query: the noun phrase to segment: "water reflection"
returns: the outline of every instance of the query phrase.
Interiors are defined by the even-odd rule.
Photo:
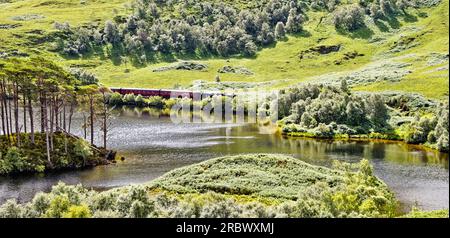
[[[375,173],[387,183],[395,192],[397,196],[407,207],[416,203],[425,209],[433,209],[448,208],[449,204],[448,154],[439,153],[400,143],[374,142],[336,141],[284,138],[279,134],[266,133],[271,128],[262,128],[255,125],[221,124],[173,124],[167,116],[159,110],[123,108],[116,115],[110,137],[109,146],[118,150],[127,160],[114,165],[87,170],[52,174],[44,176],[26,176],[7,178],[0,178],[0,203],[9,198],[16,198],[22,201],[28,201],[36,192],[47,191],[60,180],[70,184],[81,184],[96,189],[103,189],[150,181],[173,169],[219,156],[252,153],[270,153],[291,155],[309,163],[329,166],[334,159],[351,162],[357,162],[364,158],[369,159],[374,165]],[[81,127],[82,116],[74,117],[74,127]]]

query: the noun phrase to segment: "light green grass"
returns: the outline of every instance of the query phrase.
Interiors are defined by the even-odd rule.
[[[425,211],[415,210],[408,214],[401,217],[402,218],[447,218],[448,220],[449,216],[449,210],[447,209],[448,210],[444,210],[428,211],[429,212]]]
[[[417,38],[418,46],[407,50],[396,55],[414,55],[408,58],[404,61],[412,63],[412,73],[404,78],[401,82],[393,83],[388,82],[378,83],[366,86],[355,88],[358,90],[378,91],[391,90],[396,90],[420,93],[427,97],[434,98],[441,98],[448,97],[449,91],[449,84],[448,61],[444,64],[431,66],[427,65],[426,55],[438,52],[448,55],[449,35],[449,0],[444,0],[438,7],[427,12],[429,17],[414,24],[417,28],[422,29],[418,32],[404,34],[407,36],[413,36]],[[436,69],[441,68],[447,66],[447,70],[436,71]],[[396,41],[395,37],[390,41]]]
[[[448,4],[449,0],[444,0],[439,6],[427,9],[407,10],[411,17],[398,17],[398,21],[381,21],[376,24],[367,19],[368,27],[350,35],[338,34],[332,24],[330,15],[323,12],[309,12],[304,33],[289,38],[270,47],[264,48],[253,58],[232,57],[228,59],[216,58],[199,59],[187,58],[187,60],[197,60],[210,66],[207,71],[182,71],[152,72],[152,69],[169,64],[157,56],[156,63],[136,68],[128,62],[117,63],[107,59],[102,55],[92,56],[86,59],[66,59],[56,54],[47,51],[48,44],[31,43],[40,36],[28,32],[38,29],[47,32],[53,31],[53,22],[68,22],[74,26],[91,22],[101,23],[119,13],[127,13],[124,4],[132,1],[120,0],[91,0],[82,5],[79,1],[59,0],[24,0],[0,5],[2,9],[0,24],[8,24],[19,23],[23,26],[13,29],[0,29],[0,49],[18,49],[24,52],[38,53],[49,57],[67,67],[82,66],[95,73],[104,85],[119,87],[171,88],[176,85],[187,87],[197,80],[214,81],[218,69],[226,65],[246,67],[256,74],[250,76],[237,74],[220,74],[221,82],[270,82],[264,86],[269,89],[288,87],[299,83],[311,81],[322,75],[338,74],[343,75],[357,71],[374,62],[381,62],[395,57],[399,61],[412,63],[408,68],[412,73],[403,78],[400,82],[379,82],[356,86],[355,89],[361,91],[377,91],[396,90],[420,93],[430,98],[444,99],[449,93],[448,62],[443,65],[428,66],[426,56],[431,53],[439,53],[448,54]],[[342,44],[342,51],[300,60],[299,53],[317,45],[335,45]],[[404,36],[416,36],[417,46],[398,53],[389,53],[389,50]],[[43,15],[45,19],[17,22],[10,17],[32,13]],[[364,55],[337,65],[334,62],[343,58],[345,53],[355,51]],[[244,8],[249,4],[243,1],[233,2]],[[436,68],[447,66],[446,70],[436,71]],[[181,57],[174,60],[186,60]]]
[[[45,32],[55,31],[53,27],[55,22],[63,23],[67,22],[72,26],[76,26],[93,22],[102,22],[110,18],[114,15],[125,11],[125,4],[130,0],[88,0],[84,1],[76,0],[17,0],[10,3],[4,3],[0,4],[0,24],[21,24],[21,26],[13,29],[0,29],[0,51],[3,49],[17,49],[23,52],[32,52],[36,49],[45,50],[45,44],[34,44],[30,42],[32,40],[43,36],[43,35],[30,33],[31,31],[38,30]],[[25,21],[19,21],[12,19],[17,16],[29,15],[30,14],[37,14],[43,16],[44,18]],[[40,52],[45,54],[47,52]]]

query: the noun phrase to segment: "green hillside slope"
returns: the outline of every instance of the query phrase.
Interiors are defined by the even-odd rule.
[[[362,91],[377,91],[396,90],[420,93],[430,98],[441,99],[447,96],[449,91],[448,68],[448,18],[448,0],[443,0],[436,6],[416,8],[407,8],[406,13],[394,18],[375,21],[367,16],[365,21],[366,27],[351,33],[337,31],[332,22],[332,13],[319,10],[307,10],[307,19],[303,26],[303,31],[262,49],[253,57],[231,56],[226,58],[217,56],[202,57],[190,55],[163,57],[158,57],[143,65],[134,65],[128,57],[109,58],[107,50],[74,58],[50,51],[57,31],[53,27],[55,22],[68,22],[72,27],[89,24],[102,25],[106,19],[112,19],[116,16],[130,14],[129,1],[121,0],[107,1],[25,0],[0,3],[2,13],[0,17],[0,54],[20,55],[29,54],[42,54],[59,62],[66,67],[82,67],[96,74],[102,83],[108,86],[162,88],[189,87],[197,81],[214,82],[218,74],[222,83],[234,82],[236,87],[281,88],[300,83],[317,81],[324,82],[338,82],[345,77],[355,89]],[[207,65],[205,70],[154,70],[171,64],[178,60],[193,61]],[[230,73],[218,73],[225,66],[245,69],[248,74]],[[238,8],[252,8],[247,1],[224,1]],[[177,17],[178,7],[173,13],[165,8],[161,8],[163,17]],[[338,50],[324,53],[319,50],[328,47],[338,47]],[[355,1],[340,1],[345,4]]]

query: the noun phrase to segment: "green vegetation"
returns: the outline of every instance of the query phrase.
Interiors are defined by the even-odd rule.
[[[358,139],[376,139],[403,140],[407,143],[414,144],[422,144],[445,152],[449,152],[449,114],[448,103],[438,105],[434,102],[415,95],[393,94],[389,95],[360,93],[353,93],[349,90],[347,82],[343,80],[340,86],[308,85],[281,91],[279,106],[279,117],[283,119],[279,121],[283,133],[292,136],[317,138]]]
[[[99,85],[136,88],[271,89],[280,90],[279,124],[286,135],[320,138],[361,139],[367,138],[403,140],[408,143],[421,144],[445,152],[449,151],[448,97],[449,93],[448,66],[449,0],[261,0],[257,1],[179,0],[95,0],[83,1],[61,0],[0,0],[0,103],[3,135],[0,139],[0,175],[78,168],[101,164],[105,161],[94,145],[94,124],[99,123],[105,151],[112,106],[150,107],[168,110],[177,102],[158,97],[144,98],[140,95],[118,95]],[[49,194],[40,193],[29,203],[23,205],[10,200],[0,207],[0,217],[65,217],[76,218],[101,217],[396,217],[397,203],[385,184],[374,176],[370,165],[364,160],[358,165],[338,164],[332,169],[308,165],[292,158],[264,155],[243,155],[216,159],[173,171],[149,184],[96,192],[77,186],[56,185]],[[83,113],[84,140],[70,136],[72,114],[77,106]],[[448,211],[423,212],[415,210],[405,217],[448,217]],[[40,111],[40,132],[35,132],[32,114],[38,107]],[[265,101],[259,113],[271,114],[266,109],[270,103]],[[207,99],[199,103],[201,109],[214,99]],[[21,106],[25,113],[19,116]]]
[[[427,211],[422,211],[418,209],[414,209],[411,212],[401,217],[404,218],[449,218],[449,210],[441,210],[426,212]]]
[[[128,106],[143,108],[150,108],[163,110],[162,111],[167,114],[169,114],[172,107],[179,99],[165,99],[159,96],[150,97],[145,99],[143,96],[139,95],[130,94],[122,95],[118,93],[113,93],[108,96],[108,104],[113,107]]]
[[[107,164],[109,163],[105,158],[105,154],[99,150],[90,146],[85,140],[65,135],[62,133],[56,133],[53,139],[54,149],[50,161],[48,161],[46,150],[46,135],[41,133],[36,133],[34,143],[32,143],[29,134],[22,134],[23,139],[21,147],[11,147],[6,136],[0,136],[0,176],[15,174],[32,173],[39,173],[59,170],[78,169]]]
[[[175,170],[157,180],[146,185],[125,187],[102,192],[91,191],[79,186],[56,185],[49,194],[38,193],[31,202],[21,205],[11,200],[0,207],[0,217],[172,217],[371,217],[394,217],[397,206],[397,202],[385,184],[374,176],[369,162],[365,160],[356,165],[337,163],[334,169],[310,165],[290,157],[271,155],[244,155],[215,159],[191,166]]]
[[[79,81],[72,75],[50,61],[39,57],[33,57],[28,59],[22,58],[9,58],[5,60],[0,60],[0,96],[1,140],[0,175],[21,172],[42,172],[49,169],[77,168],[96,165],[105,163],[101,157],[106,155],[106,143],[111,114],[107,104],[107,95],[110,91],[106,88],[93,85],[84,86],[93,78],[88,74],[76,74],[81,80]],[[84,139],[87,139],[87,127],[90,131],[90,144],[81,139],[72,139],[71,128],[74,111],[76,107],[81,111],[88,112],[89,118],[85,117],[84,126]],[[101,153],[94,145],[94,125],[96,121],[100,121],[100,129],[103,135],[103,148]],[[36,108],[39,108],[39,120],[35,114]],[[40,130],[35,127],[39,121]]]
[[[102,83],[108,86],[161,88],[188,87],[198,80],[206,82],[214,82],[218,71],[226,66],[249,69],[253,74],[221,74],[219,88],[225,85],[265,88],[283,88],[297,83],[319,79],[337,83],[348,76],[358,78],[354,85],[349,79],[349,85],[360,91],[386,91],[395,90],[420,93],[430,98],[441,99],[448,95],[448,27],[448,0],[436,1],[348,1],[339,3],[338,1],[297,1],[297,10],[303,17],[300,34],[287,34],[286,39],[264,47],[259,47],[255,57],[230,56],[226,57],[191,54],[149,54],[144,64],[135,65],[132,57],[119,48],[115,50],[110,46],[94,47],[94,53],[84,54],[80,58],[67,57],[48,51],[54,48],[57,37],[64,39],[59,30],[54,29],[55,23],[63,26],[66,21],[71,29],[85,28],[89,30],[104,30],[105,22],[109,20],[117,25],[126,24],[131,17],[141,17],[136,11],[139,7],[127,0],[74,2],[66,0],[49,1],[37,0],[27,0],[1,4],[5,11],[0,18],[0,27],[1,54],[12,55],[30,55],[39,54],[55,60],[68,68],[83,68],[95,74]],[[152,8],[159,14],[159,19],[187,20],[202,9],[196,6],[211,4],[214,10],[218,1],[191,1],[186,4],[181,1],[172,1],[171,5],[156,1]],[[333,20],[342,7],[351,7],[347,3],[359,3],[359,7],[364,10],[364,24],[358,24],[359,28],[349,32],[344,29],[336,29],[333,24]],[[266,0],[254,2],[230,1],[222,2],[227,9],[233,9],[237,14],[229,14],[239,19],[238,12],[247,11],[256,16],[260,5],[270,5]],[[177,60],[198,62],[208,66],[205,71],[187,70],[153,71],[166,66]],[[339,51],[325,54],[314,53],[300,59],[301,52],[321,46],[339,46]],[[291,24],[289,11],[283,10],[291,6],[284,1],[279,1],[286,7],[279,7],[285,29],[300,25]],[[21,16],[28,14],[44,15],[45,18],[23,21],[12,21],[13,16]],[[195,19],[194,25],[198,26],[203,18]],[[435,60],[437,54],[445,57],[441,60]],[[116,27],[122,32],[123,27]]]

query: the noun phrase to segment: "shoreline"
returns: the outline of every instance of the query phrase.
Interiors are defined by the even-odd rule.
[[[394,139],[390,139],[370,138],[370,134],[365,134],[352,136],[346,135],[337,135],[333,137],[321,137],[310,135],[306,133],[298,133],[294,132],[286,133],[282,132],[280,127],[278,127],[278,133],[282,136],[286,138],[291,138],[293,139],[298,138],[315,140],[322,141],[332,141],[365,142],[375,142],[382,143],[399,144],[414,148],[415,148],[427,151],[440,153],[449,154],[449,152],[444,151],[440,151],[433,147],[428,146],[425,144],[414,144],[406,143],[402,138]]]

